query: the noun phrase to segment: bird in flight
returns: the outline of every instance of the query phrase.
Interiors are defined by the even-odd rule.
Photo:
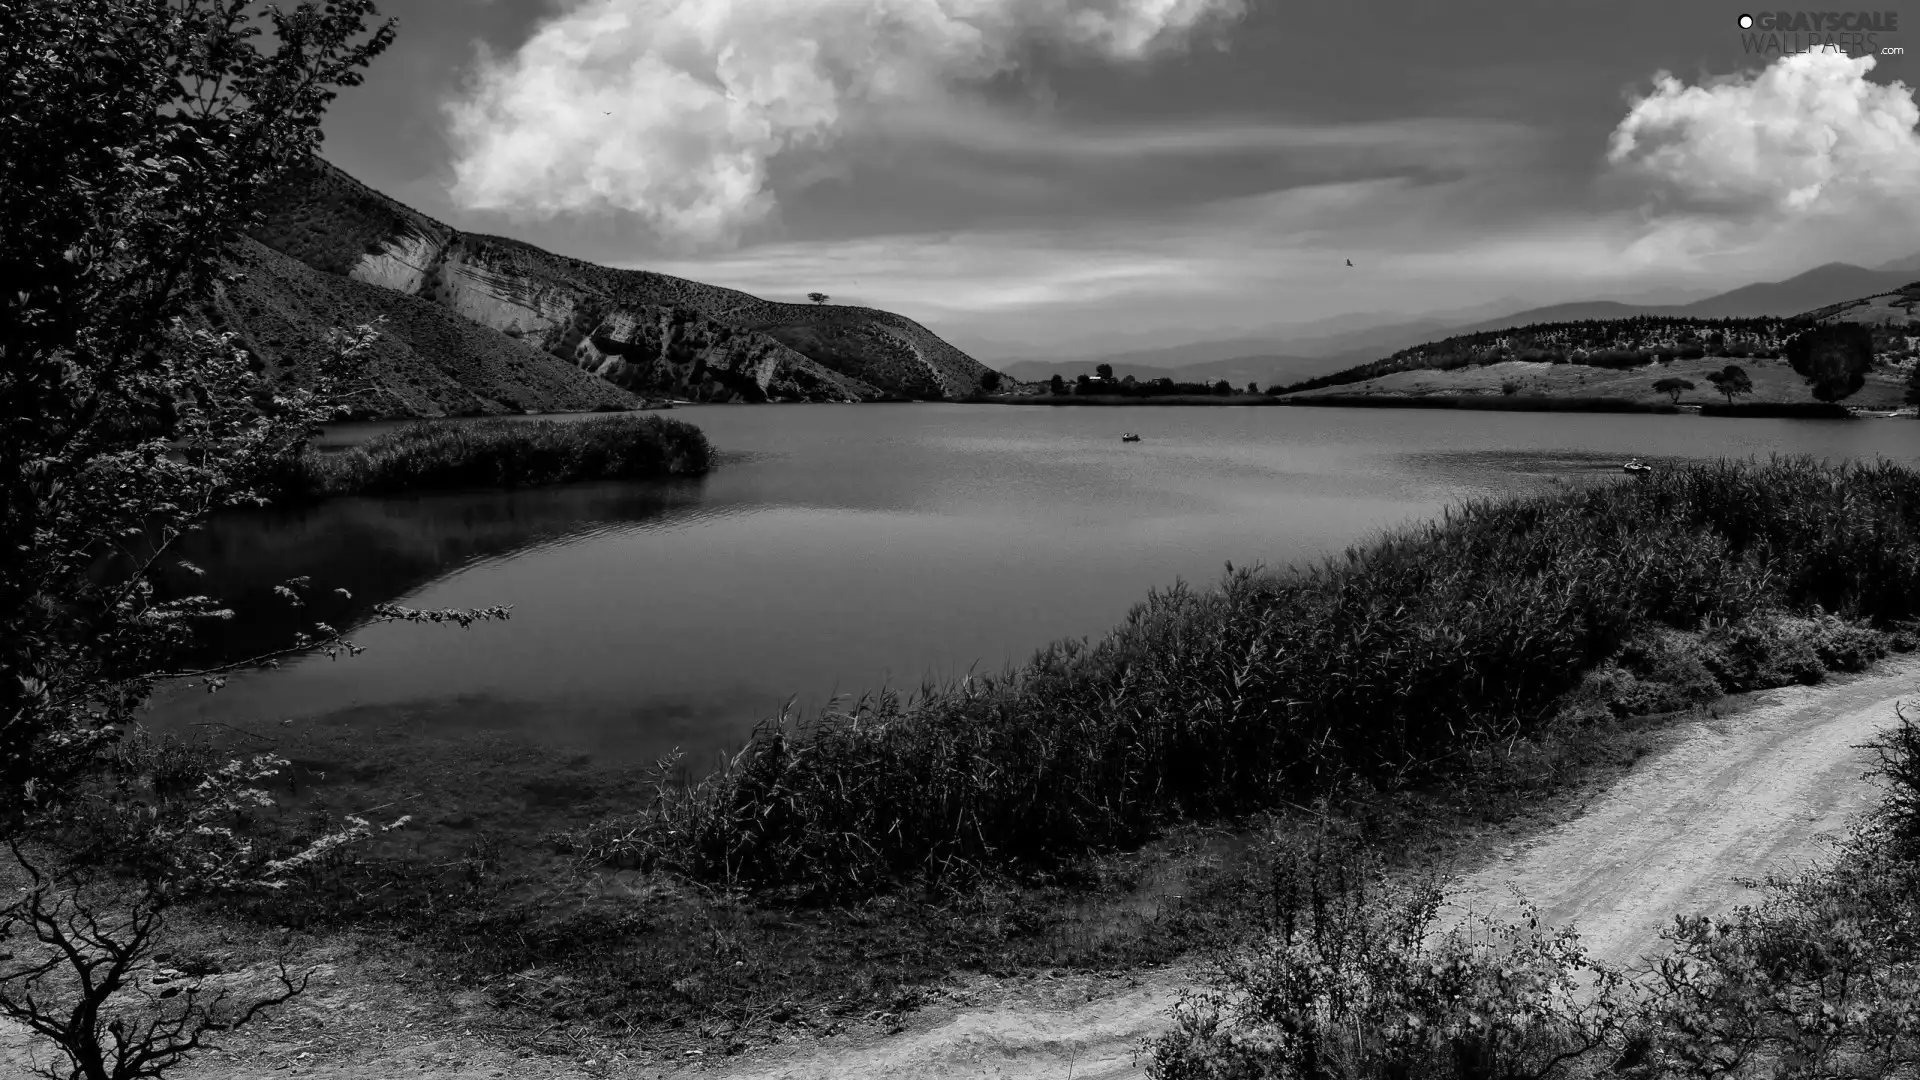
[[[1351,268],[1354,264],[1351,261],[1351,259],[1346,259],[1346,265]]]

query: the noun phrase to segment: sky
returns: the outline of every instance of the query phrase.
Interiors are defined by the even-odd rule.
[[[659,270],[787,301],[812,293],[907,314],[985,360],[1248,335],[1352,312],[1404,316],[1512,300],[1535,303],[1777,280],[1832,260],[1873,266],[1920,250],[1920,4],[1865,7],[1891,29],[1831,40],[1848,49],[1791,53],[1826,36],[1738,25],[1747,6],[1714,0],[749,0],[383,0],[380,12],[399,18],[397,42],[329,111],[322,154],[364,181],[462,230],[503,235],[606,265]]]

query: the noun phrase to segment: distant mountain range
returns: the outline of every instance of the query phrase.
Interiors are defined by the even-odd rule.
[[[1920,253],[1870,269],[1843,263],[1829,263],[1780,282],[1758,283],[1719,293],[1698,289],[1648,292],[1621,299],[1579,301],[1523,309],[1519,301],[1503,300],[1460,311],[1433,313],[1408,321],[1379,323],[1378,316],[1350,314],[1288,328],[1289,336],[1263,335],[1105,354],[998,362],[1001,371],[1023,381],[1041,381],[1056,373],[1069,380],[1111,362],[1116,377],[1159,378],[1210,382],[1224,378],[1237,387],[1253,380],[1264,386],[1289,384],[1342,371],[1440,337],[1536,324],[1650,315],[1701,318],[1787,318],[1864,296],[1894,292],[1920,275]]]
[[[397,416],[633,407],[645,396],[717,401],[858,401],[888,398],[955,399],[976,393],[989,369],[911,319],[871,308],[770,302],[741,292],[651,272],[613,269],[554,254],[512,239],[463,233],[413,210],[316,157],[261,207],[264,218],[234,256],[245,277],[202,313],[206,322],[230,331],[276,376],[298,383],[309,377],[328,328],[387,318],[374,363],[384,395],[376,414]]]

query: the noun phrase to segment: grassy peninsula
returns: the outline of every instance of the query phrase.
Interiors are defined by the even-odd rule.
[[[286,485],[295,497],[314,498],[466,487],[520,487],[598,479],[622,479],[703,473],[711,464],[712,450],[703,432],[689,423],[655,415],[621,415],[566,422],[544,419],[426,420],[372,438],[364,444],[337,452],[304,451]]]

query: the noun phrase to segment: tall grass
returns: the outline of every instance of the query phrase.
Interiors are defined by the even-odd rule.
[[[806,720],[767,722],[725,767],[693,785],[662,786],[654,806],[573,838],[588,857],[667,868],[704,880],[817,894],[861,894],[901,881],[1025,864],[1042,865],[1141,840],[1173,818],[1227,816],[1312,797],[1356,777],[1379,787],[1428,781],[1541,728],[1585,675],[1641,631],[1740,629],[1761,614],[1822,611],[1861,620],[1900,620],[1920,609],[1920,473],[1890,464],[1827,466],[1799,459],[1680,467],[1584,491],[1469,503],[1426,526],[1401,530],[1311,568],[1269,573],[1230,570],[1220,589],[1155,592],[1098,644],[1055,643],[1020,670],[903,698],[884,693]]]
[[[702,430],[682,421],[650,415],[610,417],[568,422],[545,420],[422,421],[379,436],[344,452],[303,454],[287,486],[293,493],[310,497],[384,493],[428,488],[533,486],[579,480],[632,478],[702,473],[710,467],[712,450]]]

